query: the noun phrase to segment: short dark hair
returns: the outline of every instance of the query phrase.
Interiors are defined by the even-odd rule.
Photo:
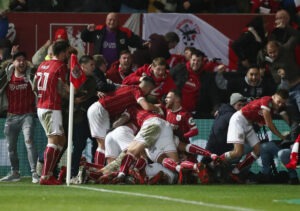
[[[190,46],[186,46],[184,49],[184,51],[188,50],[192,52],[196,50],[198,50],[194,47]]]
[[[148,84],[152,84],[154,87],[156,85],[154,79],[153,78],[149,76],[144,76],[146,77],[143,77],[142,81],[146,82]]]
[[[53,46],[53,53],[56,57],[57,56],[62,52],[66,52],[70,46],[68,42],[66,41],[58,41],[54,43]]]
[[[259,65],[255,64],[250,64],[248,68],[248,72],[249,70],[254,68],[259,70],[260,69]]]
[[[126,50],[122,50],[120,53],[120,58],[121,56],[121,55],[126,54],[130,54],[131,56],[131,52],[130,51],[125,49]]]
[[[79,64],[85,64],[92,60],[94,60],[92,56],[90,55],[83,55],[79,60]]]
[[[203,57],[201,58],[206,57],[205,53],[202,51],[198,49],[194,49],[196,50],[192,51],[192,55],[196,55],[198,57]]]
[[[93,54],[93,58],[95,62],[95,66],[98,67],[99,67],[103,64],[107,65],[107,61],[106,60],[103,56],[104,55],[99,54],[95,54],[94,56]]]
[[[288,90],[284,89],[278,89],[275,94],[279,95],[282,99],[286,99],[285,100],[289,98],[289,94]]]
[[[165,39],[168,43],[173,42],[174,42],[178,43],[180,40],[179,36],[174,32],[170,32],[166,33],[164,37],[165,37]]]
[[[22,57],[26,58],[26,53],[22,51],[20,51],[16,52],[16,53],[12,55],[12,59],[13,61],[17,58],[21,56],[24,56]]]
[[[168,92],[170,92],[174,93],[175,96],[181,99],[182,99],[182,92],[178,89],[173,89]]]

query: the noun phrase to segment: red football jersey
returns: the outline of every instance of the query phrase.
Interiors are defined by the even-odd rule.
[[[10,81],[6,89],[6,92],[8,100],[8,111],[9,113],[18,114],[22,114],[31,113],[35,112],[35,96],[30,83],[25,77],[16,77],[13,73]]]
[[[115,61],[107,71],[106,74],[106,78],[111,80],[113,82],[118,84],[122,84],[124,78],[133,72],[134,71],[130,70],[129,71],[125,73],[121,68],[119,65],[120,65],[120,63],[119,61]]]
[[[198,129],[196,124],[191,114],[182,108],[181,108],[176,111],[172,111],[171,109],[167,109],[167,113],[166,120],[170,123],[171,123],[173,129],[175,133],[176,134],[182,137],[182,135],[185,139],[185,141],[189,142],[187,139],[198,134]]]
[[[196,106],[198,98],[199,98],[200,88],[201,87],[199,78],[196,74],[189,72],[189,76],[182,89],[182,107],[188,111],[191,112],[196,110]]]
[[[249,121],[260,124],[264,125],[265,123],[265,121],[262,112],[263,109],[269,110],[273,115],[274,111],[272,107],[273,107],[272,100],[271,96],[266,96],[252,101],[250,102],[245,106],[241,109],[242,113],[246,118]]]
[[[167,60],[167,62],[169,66],[169,68],[175,67],[177,65],[181,63],[185,63],[185,57],[183,55],[175,54],[171,54],[171,55]]]
[[[59,81],[65,82],[66,81],[67,73],[67,68],[66,64],[62,61],[56,60],[52,60],[48,61],[45,61],[40,64],[37,71],[35,76],[37,81],[38,97],[38,102],[37,107],[40,108],[56,110],[61,110],[61,97],[59,93],[58,92],[58,85]]]
[[[176,86],[173,80],[168,71],[166,71],[166,77],[163,79],[159,79],[154,76],[152,72],[151,67],[150,65],[144,65],[136,70],[135,72],[124,78],[123,83],[127,85],[138,84],[140,83],[139,79],[143,76],[149,76],[154,79],[156,86],[157,87],[153,89],[151,93],[151,95],[158,97],[159,100],[163,95],[168,93],[171,90],[176,88]]]
[[[99,99],[99,101],[102,105],[108,112],[109,113],[111,118],[121,114],[123,112],[129,107],[136,104],[140,99],[144,98],[143,94],[141,90],[138,86],[124,86],[119,88],[115,91],[109,93],[105,96],[104,97]]]

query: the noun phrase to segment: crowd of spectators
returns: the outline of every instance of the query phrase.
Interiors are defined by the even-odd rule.
[[[285,9],[292,14],[292,19],[297,18],[298,6],[297,0],[251,0],[116,0],[112,1],[106,0],[76,0],[72,1],[64,0],[3,0],[0,4],[0,8],[9,9],[13,11],[56,12],[113,12],[130,13],[153,12],[168,12],[191,13],[260,13],[265,14],[270,13],[274,13],[281,8]]]

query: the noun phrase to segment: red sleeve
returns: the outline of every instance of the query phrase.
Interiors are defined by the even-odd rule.
[[[119,61],[115,61],[117,62],[114,62],[106,73],[106,78],[111,80],[112,82],[120,84],[122,83],[122,79],[119,75]]]
[[[95,30],[102,30],[105,26],[106,25],[96,25]]]
[[[146,67],[146,65],[145,65],[141,67],[137,69],[137,70],[126,77],[124,79],[122,83],[122,84],[126,85],[130,85],[139,84],[140,81],[139,80],[141,76],[142,76],[145,71]]]
[[[135,87],[137,88],[133,90],[133,95],[134,93],[135,98],[137,101],[142,98],[144,98],[144,96],[140,88],[139,87]]]
[[[123,27],[119,27],[119,30],[125,33],[126,33],[126,34],[129,39],[132,35],[132,31],[130,29]]]
[[[162,87],[161,94],[161,96],[165,94],[166,94],[173,89],[177,88],[176,87],[176,85],[174,81],[170,75],[168,73],[168,75]]]
[[[184,134],[184,137],[187,138],[188,138],[198,135],[198,129],[195,129],[191,130]]]
[[[187,113],[186,117],[185,118],[185,122],[186,126],[190,129],[185,133],[184,132],[184,137],[187,138],[188,138],[198,135],[198,131],[199,132],[196,124],[193,118],[190,114]]]
[[[260,99],[261,107],[262,109],[263,107],[270,110],[272,109],[272,98],[268,96],[269,97],[264,97]]]
[[[203,70],[209,72],[214,72],[216,68],[219,64],[215,62],[207,61],[209,62],[205,62],[205,64],[203,66]]]

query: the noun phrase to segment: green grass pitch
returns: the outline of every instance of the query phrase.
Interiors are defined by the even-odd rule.
[[[22,182],[12,183],[0,183],[0,210],[7,211],[13,210],[30,211],[40,210],[59,211],[69,211],[102,210],[108,211],[112,210],[133,211],[147,210],[156,211],[174,211],[178,210],[182,211],[199,210],[203,211],[210,210],[226,210],[249,211],[267,210],[274,211],[279,210],[286,211],[300,210],[300,186],[282,185],[172,185],[168,186],[118,185],[99,185],[91,184],[74,186],[76,185],[66,186],[67,185],[58,186],[41,186],[37,184],[31,184],[30,179],[22,179]]]

